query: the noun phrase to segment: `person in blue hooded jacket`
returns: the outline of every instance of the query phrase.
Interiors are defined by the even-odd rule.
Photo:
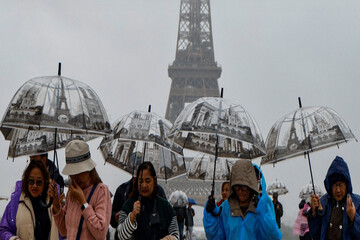
[[[349,169],[345,161],[341,157],[337,156],[333,161],[328,170],[324,183],[327,193],[320,198],[316,195],[312,195],[311,202],[311,208],[308,213],[308,222],[311,236],[316,240],[335,239],[349,240],[352,239],[360,239],[360,196],[352,192],[352,186]]]
[[[228,199],[224,201],[220,207],[216,206],[214,198],[211,195],[204,209],[204,213],[203,222],[207,239],[232,240],[232,239],[251,240],[257,239],[270,240],[282,239],[282,235],[276,223],[274,210],[272,202],[264,190],[259,196],[259,187],[266,190],[265,180],[263,176],[259,180],[260,184],[259,186],[253,165],[249,160],[241,159],[236,162],[232,168],[230,180],[230,194]]]

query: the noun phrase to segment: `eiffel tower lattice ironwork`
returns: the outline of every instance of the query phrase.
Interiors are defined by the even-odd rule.
[[[219,97],[219,90],[218,79],[221,74],[221,67],[215,62],[212,32],[210,5],[210,0],[181,0],[178,33],[175,62],[168,67],[168,74],[172,81],[165,118],[173,123],[187,103],[190,103],[201,97]]]

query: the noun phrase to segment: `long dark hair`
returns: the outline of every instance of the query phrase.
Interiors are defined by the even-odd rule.
[[[36,168],[40,169],[41,173],[42,172],[44,179],[44,188],[42,193],[40,193],[44,196],[48,195],[47,194],[50,176],[46,166],[45,165],[41,160],[32,160],[24,171],[22,178],[22,191],[25,195],[27,197],[31,196],[31,195],[28,189],[28,181],[30,174],[31,171]]]
[[[102,183],[102,181],[97,172],[95,168],[93,168],[89,173],[90,175],[92,185],[93,184],[97,184]]]
[[[141,177],[144,170],[149,170],[151,176],[153,177],[154,181],[154,188],[152,194],[152,198],[156,197],[158,194],[158,188],[157,183],[156,172],[154,167],[152,163],[148,161],[146,161],[142,163],[138,166],[135,187],[133,188],[133,192],[128,196],[137,199],[139,196],[138,182],[139,182]]]

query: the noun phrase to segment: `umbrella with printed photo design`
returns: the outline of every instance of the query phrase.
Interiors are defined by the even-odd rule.
[[[67,142],[73,139],[77,139],[90,140],[111,132],[110,125],[106,112],[100,99],[92,88],[81,82],[62,76],[61,75],[61,63],[59,63],[58,76],[53,76],[39,77],[31,79],[23,84],[16,93],[10,102],[1,122],[0,129],[6,140],[10,140],[9,152],[9,156],[14,157],[25,155],[32,155],[46,152],[54,150],[54,162],[58,167],[57,149],[66,146]]]
[[[211,196],[214,196],[215,181],[218,157],[226,159],[231,158],[237,159],[241,158],[252,159],[265,155],[265,147],[261,133],[253,117],[239,104],[222,98],[223,90],[220,98],[216,97],[206,97],[200,98],[193,102],[183,109],[175,121],[169,137],[177,144],[184,149],[195,151],[214,156],[213,164],[215,171],[213,171]]]
[[[184,160],[182,154],[181,149],[174,149],[179,146],[174,144],[168,138],[169,131],[173,124],[165,119],[150,111],[150,105],[148,112],[138,111],[134,111],[123,116],[113,124],[113,133],[105,136],[99,146],[100,150],[105,161],[135,176],[135,171],[140,164],[144,161],[150,161],[153,165],[156,171],[158,179],[169,180],[186,174],[186,169]]]
[[[300,108],[292,112],[279,119],[272,127],[270,130],[266,140],[266,156],[262,157],[261,161],[261,165],[266,164],[274,164],[280,161],[294,157],[304,155],[308,160],[311,179],[311,182],[313,186],[313,193],[316,194],[316,190],[314,184],[309,152],[315,151],[334,146],[338,146],[339,144],[353,140],[357,140],[347,124],[335,111],[327,107],[302,107],[301,100],[302,99],[298,98]]]

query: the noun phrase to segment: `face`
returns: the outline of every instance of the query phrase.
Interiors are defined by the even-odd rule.
[[[146,169],[139,173],[138,187],[139,191],[139,192],[142,197],[151,197],[152,194],[154,190],[155,179],[152,177],[149,170]]]
[[[43,174],[39,168],[36,168],[32,169],[29,175],[28,182],[28,190],[31,196],[37,198],[35,197],[39,197],[42,193],[44,189],[45,181],[44,183],[44,178]]]
[[[346,193],[346,182],[344,181],[339,181],[332,185],[332,192],[334,197],[336,201],[340,201],[345,197]]]
[[[233,189],[236,194],[241,206],[241,205],[245,205],[249,204],[250,200],[250,188],[246,186],[242,185],[237,185],[233,186]]]
[[[75,175],[71,175],[70,178],[72,182],[76,182],[82,189],[88,187],[90,178],[90,172],[83,172]]]
[[[225,200],[228,198],[229,194],[229,183],[225,184],[223,185],[225,186],[223,186],[221,194],[222,194],[222,199]]]

